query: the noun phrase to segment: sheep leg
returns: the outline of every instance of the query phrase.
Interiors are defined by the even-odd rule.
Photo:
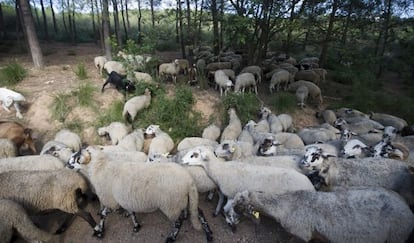
[[[169,235],[166,240],[166,243],[170,243],[175,241],[179,233],[184,219],[182,213],[176,221],[175,221],[172,232]]]
[[[20,119],[24,118],[23,117],[21,113],[19,104],[18,102],[14,102],[14,106],[16,110],[16,117]]]
[[[71,225],[74,220],[76,216],[77,215],[72,214],[68,214],[63,223],[55,232],[55,234],[60,234],[66,231],[69,226]]]
[[[111,209],[105,207],[97,214],[100,215],[100,219],[99,224],[96,225],[96,227],[94,227],[94,236],[99,237],[97,238],[102,238],[103,236],[104,229],[104,225],[106,217],[111,211]]]
[[[218,216],[220,212],[224,202],[224,195],[220,190],[219,193],[219,200],[216,207],[215,211],[213,215],[214,217]]]
[[[235,200],[229,198],[223,210],[224,211],[225,219],[227,223],[231,228],[233,233],[236,231],[236,224],[240,223],[239,222],[239,215],[234,211],[233,202]]]
[[[134,213],[133,211],[130,215],[133,222],[134,228],[133,226],[133,231],[136,232],[138,232],[140,230],[141,226],[138,221],[136,217],[135,211]]]
[[[93,229],[94,230],[94,234],[93,235],[99,238],[102,238],[103,236],[103,227],[102,229],[100,224],[99,226],[95,221],[90,213],[83,210],[79,210],[76,214],[76,216],[78,216],[85,220]]]
[[[211,242],[213,239],[212,235],[213,233],[210,228],[202,210],[200,209],[202,208],[198,208],[198,217],[202,225],[202,227],[205,233],[206,233],[206,237],[208,242]]]
[[[215,191],[211,190],[210,192],[209,190],[206,200],[211,201],[213,199]]]
[[[104,83],[102,87],[101,92],[105,92],[104,91],[105,86],[109,83],[109,78],[108,78],[105,83]]]

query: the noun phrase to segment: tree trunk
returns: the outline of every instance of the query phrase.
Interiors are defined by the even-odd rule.
[[[104,45],[103,30],[102,25],[103,27],[103,22],[101,21],[100,12],[101,12],[98,5],[98,1],[96,0],[94,0],[95,4],[97,19],[97,23],[99,35],[99,42],[100,46],[104,52]],[[102,2],[100,0],[100,6],[102,6]]]
[[[203,12],[204,0],[202,0],[201,3],[200,7],[200,11],[198,25],[197,39],[195,43],[196,44],[198,44],[199,41],[198,41],[201,36],[202,28],[202,20]]]
[[[72,22],[72,18],[70,5],[70,1],[68,0],[67,1],[67,10],[69,11],[67,11],[69,27],[69,34],[72,44],[74,41],[74,36]]]
[[[42,13],[43,22],[44,36],[45,40],[48,41],[50,40],[48,30],[47,20],[44,6],[43,0],[40,0],[41,7]]]
[[[130,32],[131,28],[130,23],[128,9],[128,1],[130,0],[125,0],[125,10],[127,25],[127,32]]]
[[[113,15],[114,19],[115,33],[118,47],[121,47],[122,45],[122,39],[120,31],[120,26],[119,22],[118,11],[117,0],[112,0],[113,6]]]
[[[27,0],[18,0],[21,10],[25,29],[26,29],[28,45],[29,45],[32,58],[33,62],[35,68],[43,68],[44,66],[43,56],[38,40],[36,33],[34,22],[32,15],[31,16],[30,6]]]
[[[138,30],[138,38],[137,42],[140,43],[141,43],[142,39],[141,28],[141,20],[142,16],[141,7],[141,0],[138,0],[138,14],[137,18],[138,22],[137,24]]]
[[[286,54],[288,54],[290,53],[290,49],[292,36],[293,26],[295,19],[295,7],[298,2],[297,0],[292,0],[292,3],[290,11],[289,21],[287,29],[287,36],[285,50]]]
[[[97,40],[96,35],[96,26],[95,21],[94,6],[94,1],[92,0],[90,1],[91,7],[91,12],[92,24],[92,28],[95,44]]]
[[[179,33],[180,45],[182,54],[182,58],[186,58],[185,47],[184,41],[183,28],[183,18],[182,11],[181,0],[179,0],[177,1],[178,5],[178,9],[179,27]]]
[[[104,45],[105,55],[108,61],[111,60],[112,60],[112,56],[110,40],[110,36],[109,19],[108,0],[102,0],[102,9],[103,35]]]
[[[75,14],[75,5],[74,1],[76,0],[72,0],[72,21],[73,35],[72,44],[76,44],[77,36],[76,22],[75,19],[76,21]]]
[[[65,18],[65,13],[64,4],[64,0],[61,0],[62,12],[62,21],[64,26],[65,34],[68,35],[68,30]]]
[[[216,0],[211,0],[211,10],[213,25],[213,50],[215,55],[219,55],[220,45],[218,21],[218,13]]]
[[[378,70],[376,77],[378,78],[381,77],[384,67],[384,62],[382,59],[384,56],[388,38],[390,25],[390,21],[392,14],[392,0],[387,0],[386,2],[386,6],[385,17],[382,29],[381,28],[381,32],[380,36],[383,38],[379,38],[379,49],[377,55],[379,61],[379,65]]]
[[[156,27],[155,26],[155,22],[154,7],[154,1],[152,0],[150,0],[151,17],[152,24],[152,28]]]
[[[50,0],[50,5],[52,16],[54,30],[55,36],[58,34],[58,29],[56,21],[55,13],[53,7],[53,2],[54,1]]]
[[[348,4],[347,13],[344,25],[341,39],[341,43],[344,45],[346,45],[347,41],[348,30],[349,28],[349,24],[351,20],[351,16],[353,7],[352,6],[352,2],[349,2]]]
[[[35,27],[40,28],[41,24],[40,18],[38,13],[37,11],[36,2],[37,1],[33,0],[33,5],[36,18],[36,20]]]
[[[192,30],[191,19],[191,13],[190,0],[186,0],[187,9],[186,13],[187,23],[187,39],[193,38]],[[193,40],[191,40],[191,43],[193,43]]]
[[[20,36],[21,38],[21,32],[23,32],[23,38],[28,35],[26,33],[26,28],[23,28],[23,18],[21,8],[19,2],[20,1],[15,1],[15,10],[17,18],[16,25],[16,31],[15,35],[16,37],[16,41],[18,45],[20,44],[24,45],[26,50],[29,50],[28,42],[27,41],[23,41],[22,43]]]
[[[0,39],[4,39],[6,35],[6,32],[4,22],[4,18],[2,8],[1,2],[0,4]]]
[[[322,48],[320,56],[320,62],[319,64],[323,67],[326,61],[327,51],[328,53],[329,45],[331,40],[332,32],[335,20],[335,15],[338,8],[339,2],[339,0],[334,0],[333,4],[332,5],[332,11],[329,18],[328,28],[326,32],[325,38],[322,44]]]
[[[128,40],[128,32],[126,24],[125,16],[124,11],[124,5],[122,0],[120,1],[121,7],[121,13],[123,25],[125,37],[126,40]],[[125,0],[125,4],[127,1],[128,0]]]

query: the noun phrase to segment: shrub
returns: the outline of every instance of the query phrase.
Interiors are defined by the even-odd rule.
[[[95,103],[92,97],[93,97],[93,92],[95,91],[95,87],[92,84],[88,83],[82,83],[84,84],[80,84],[76,89],[72,91],[73,96],[76,98],[77,102],[80,106],[86,106],[93,107],[94,103]]]
[[[71,95],[66,93],[61,92],[61,93],[54,95],[54,100],[52,104],[51,110],[52,118],[53,118],[61,122],[64,122],[68,113],[71,111],[71,107],[68,103]]]
[[[3,68],[1,69],[0,76],[0,83],[2,86],[9,85],[15,85],[26,77],[27,73],[26,69],[22,66],[16,62],[13,62],[8,64]]]
[[[83,63],[79,63],[81,64],[78,64],[76,68],[75,73],[80,80],[83,80],[88,78],[86,69],[84,64]]]
[[[223,124],[228,123],[228,117],[227,110],[233,106],[236,110],[237,114],[243,125],[249,120],[257,118],[257,114],[260,106],[259,100],[257,99],[255,94],[251,93],[230,93],[223,98],[221,103],[222,109],[220,118],[226,119]]]

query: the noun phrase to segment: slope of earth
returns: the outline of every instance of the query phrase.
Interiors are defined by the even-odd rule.
[[[84,44],[72,45],[57,43],[48,43],[44,45],[46,67],[41,70],[33,69],[29,55],[16,55],[5,53],[0,53],[0,67],[13,60],[21,64],[28,70],[28,76],[14,88],[24,94],[27,100],[26,104],[23,108],[24,119],[18,121],[33,129],[37,148],[40,150],[44,143],[53,138],[54,134],[64,125],[52,117],[51,106],[56,95],[70,92],[84,82],[91,82],[98,91],[93,97],[99,107],[106,108],[115,100],[121,100],[123,96],[113,89],[106,89],[104,93],[99,92],[102,85],[102,78],[93,63],[93,58],[101,54],[101,50],[95,44]],[[159,212],[138,215],[143,228],[137,233],[132,232],[132,221],[114,211],[107,219],[105,237],[101,239],[92,238],[92,230],[87,223],[78,217],[65,233],[60,236],[59,242],[77,243],[90,242],[163,242],[169,231],[171,225],[166,218]],[[214,233],[215,242],[301,242],[296,238],[287,233],[273,220],[264,216],[261,223],[257,225],[248,220],[241,221],[237,231],[233,233],[226,224],[222,216],[212,218],[212,213],[217,202],[217,198],[211,202],[203,200],[205,195],[201,195],[200,204]],[[91,144],[98,142],[105,143],[103,139],[98,137],[95,128],[92,124],[95,118],[94,114],[87,109],[78,107],[69,114],[68,119],[79,120],[88,125],[81,135],[83,142]],[[194,87],[194,94],[197,101],[194,108],[202,112],[206,119],[215,112],[213,107],[220,97],[214,89],[202,90]],[[189,222],[185,221],[177,242],[205,242],[204,233],[193,231]],[[293,113],[296,128],[315,124],[315,111],[310,109]],[[57,224],[62,215],[54,213],[35,217],[36,222],[43,228],[51,232],[56,229]],[[74,72],[79,64],[84,64],[88,74],[88,79],[84,81],[79,80]],[[14,110],[10,114],[0,108],[0,114],[1,120],[16,120]],[[87,207],[95,219],[100,218],[96,215],[100,206],[96,202]],[[171,59],[179,57],[178,53],[163,53],[163,59]],[[23,242],[20,238],[15,242]]]

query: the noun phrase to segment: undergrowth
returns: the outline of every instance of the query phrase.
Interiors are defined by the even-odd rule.
[[[0,72],[0,85],[2,86],[15,85],[26,77],[27,73],[26,69],[23,66],[16,62],[12,62],[3,67]]]

